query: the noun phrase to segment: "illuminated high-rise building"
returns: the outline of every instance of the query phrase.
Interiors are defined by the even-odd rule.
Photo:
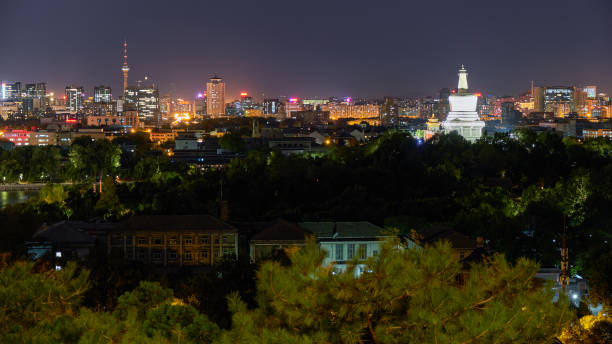
[[[597,97],[597,86],[585,86],[583,90],[586,94],[587,98],[593,99]]]
[[[485,124],[479,117],[477,112],[478,94],[473,94],[468,92],[467,71],[462,64],[458,74],[459,79],[457,92],[449,96],[450,110],[446,119],[442,125],[446,133],[456,132],[467,140],[473,142],[480,138]]]
[[[83,105],[84,92],[82,87],[70,86],[65,87],[66,107],[67,110],[75,112],[80,111]]]
[[[124,46],[123,65],[121,69],[123,74],[123,92],[125,98],[125,94],[128,87],[128,73],[130,69],[127,62],[127,42],[128,41],[124,40]]]
[[[253,107],[253,98],[250,96],[249,96],[247,92],[241,92],[240,97],[240,102],[241,108],[244,112],[244,110],[252,109]]]
[[[285,105],[285,113],[287,118],[289,118],[293,117],[293,113],[296,112],[302,111],[303,109],[302,105],[299,101],[299,99],[295,97],[290,97],[287,101]]]
[[[546,88],[544,98],[545,112],[549,112],[553,113],[557,117],[564,117],[570,113],[574,111],[574,88],[565,86],[551,86]]]
[[[262,111],[264,115],[276,115],[279,111],[280,103],[279,99],[264,99],[263,104],[263,111]]]
[[[100,85],[102,86],[98,86],[94,87],[94,102],[97,103],[110,103],[112,100],[111,88],[110,86],[106,86]]]
[[[207,114],[211,116],[221,116],[225,115],[225,91],[226,87],[223,79],[217,76],[213,76],[215,77],[210,78],[206,85],[207,103]]]
[[[20,82],[10,83],[6,82],[2,82],[0,92],[1,92],[0,96],[3,101],[12,101],[19,100],[21,97],[21,84]]]

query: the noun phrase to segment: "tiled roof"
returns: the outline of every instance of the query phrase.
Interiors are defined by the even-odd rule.
[[[387,236],[382,233],[383,229],[369,222],[362,221],[360,222],[303,222],[299,223],[300,226],[313,233],[319,239],[330,239],[334,238],[338,239],[343,238],[370,238]]]
[[[89,227],[90,224],[79,221],[62,221],[41,229],[33,235],[33,239],[39,241],[43,241],[55,243],[72,244],[80,243],[91,244],[95,243],[95,238],[85,232],[84,227]]]
[[[433,227],[418,231],[423,237],[422,241],[425,243],[433,243],[441,240],[445,240],[450,242],[454,249],[473,249],[477,247],[476,241],[463,234],[451,229],[447,228]]]
[[[308,231],[294,223],[282,220],[279,220],[274,223],[253,236],[250,240],[257,241],[259,240],[262,241],[266,240],[269,241],[273,240],[278,241],[303,241],[307,235],[312,234]]]
[[[119,229],[124,230],[137,230],[160,231],[179,231],[202,230],[230,230],[237,231],[234,227],[210,215],[136,215],[124,221],[120,224]]]

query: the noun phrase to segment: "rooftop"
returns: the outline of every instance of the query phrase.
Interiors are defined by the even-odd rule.
[[[210,231],[224,230],[237,231],[236,228],[210,215],[136,215],[122,222],[119,228],[123,230],[135,230],[158,231],[180,231],[203,230],[212,230]]]

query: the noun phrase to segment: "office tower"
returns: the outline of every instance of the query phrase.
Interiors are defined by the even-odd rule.
[[[158,120],[159,113],[159,92],[156,86],[154,84],[149,86],[142,86],[138,88],[137,95],[137,107],[139,118],[142,120],[149,121]]]
[[[128,73],[130,69],[127,62],[127,42],[128,41],[124,40],[124,46],[123,65],[121,69],[123,74],[123,92],[125,98],[125,93],[128,87]]]
[[[253,107],[253,100],[251,96],[249,96],[247,92],[241,92],[240,97],[240,104],[243,111],[245,110],[252,109]]]
[[[111,88],[112,87],[100,85],[102,86],[98,86],[94,87],[94,102],[97,103],[110,103],[112,100]]]
[[[215,76],[210,78],[206,85],[207,101],[207,114],[211,116],[221,116],[225,115],[225,84],[222,78]]]
[[[468,92],[467,71],[463,65],[462,65],[458,75],[459,79],[457,93],[449,95],[450,111],[447,118],[443,123],[445,133],[450,133],[455,131],[469,141],[473,142],[480,138],[482,134],[482,130],[485,125],[484,121],[480,120],[477,111],[478,96]]]
[[[533,92],[534,104],[534,112],[544,112],[545,108],[545,98],[544,100],[545,88],[543,87],[535,87]]]
[[[2,82],[1,87],[1,99],[4,101],[15,101],[20,99],[21,97],[21,83],[19,82],[12,83]]]
[[[544,104],[545,112],[553,113],[557,117],[564,117],[568,114],[574,111],[574,90],[572,87],[562,86],[552,86],[546,88],[544,96]]]
[[[301,104],[298,99],[298,98],[293,97],[288,99],[285,105],[285,109],[286,117],[289,118],[293,117],[293,113],[295,112],[302,111],[303,109]]]
[[[583,90],[586,94],[587,98],[593,99],[597,97],[597,86],[585,86],[583,89]]]
[[[82,87],[70,86],[65,87],[66,109],[74,112],[80,111],[83,105],[84,92]]]
[[[279,110],[280,102],[278,99],[264,99],[263,104],[263,114],[266,115],[274,115],[278,114]]]
[[[206,113],[206,92],[198,94],[194,103],[194,108],[196,115],[205,115]]]

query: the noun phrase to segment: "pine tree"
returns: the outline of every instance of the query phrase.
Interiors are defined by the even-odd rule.
[[[514,265],[509,264],[502,255],[495,255],[482,264],[472,265],[466,273],[449,244],[440,244],[422,249],[398,249],[397,243],[387,242],[379,255],[364,262],[354,261],[345,273],[333,274],[330,268],[321,265],[326,253],[318,249],[314,241],[309,241],[306,247],[290,253],[291,265],[283,266],[276,262],[265,262],[258,273],[258,307],[250,311],[236,294],[229,297],[230,309],[234,312],[232,329],[219,338],[220,343],[450,343],[549,343],[573,317],[564,298],[555,303],[550,285],[544,286],[532,279],[539,266],[529,260],[521,259]],[[364,263],[366,273],[355,278],[356,263]]]

